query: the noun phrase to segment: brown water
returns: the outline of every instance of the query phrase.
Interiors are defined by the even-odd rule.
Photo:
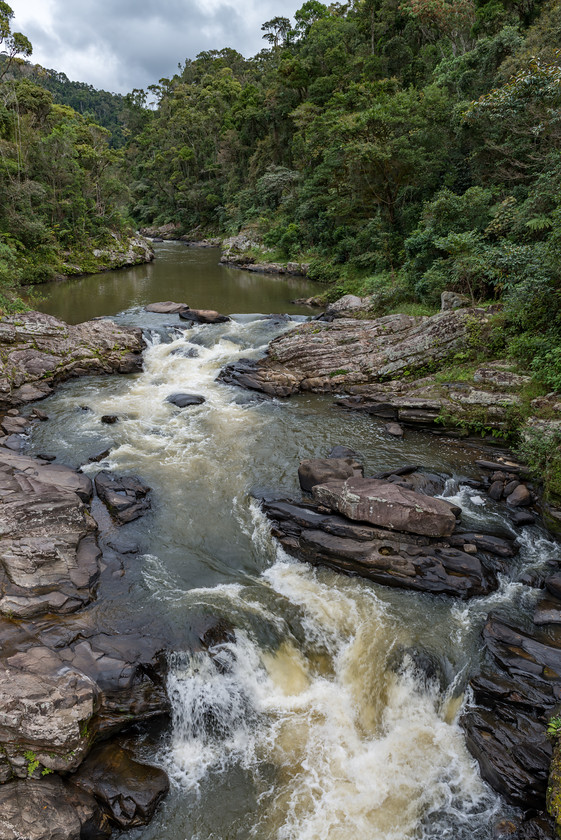
[[[229,304],[202,297],[201,275],[214,255],[164,246],[171,259],[172,279],[136,292],[133,302],[113,299],[119,322],[143,326],[149,339],[143,372],[129,377],[93,378],[69,382],[43,404],[51,419],[35,427],[31,447],[77,465],[108,445],[112,454],[100,467],[139,474],[153,489],[153,512],[126,528],[142,546],[142,555],[128,560],[122,584],[102,583],[103,607],[107,617],[129,615],[136,627],[140,616],[159,617],[169,627],[181,627],[203,612],[222,616],[236,627],[236,641],[223,649],[224,668],[218,669],[208,656],[174,652],[168,687],[173,709],[172,727],[157,743],[145,742],[144,756],[168,769],[173,789],[151,825],[124,836],[138,840],[488,840],[503,805],[482,782],[457,722],[469,676],[478,667],[480,626],[491,607],[513,616],[532,602],[533,591],[515,582],[519,570],[545,563],[558,549],[536,528],[526,529],[521,536],[521,554],[496,594],[464,603],[386,588],[290,560],[275,543],[252,494],[267,489],[296,494],[298,460],[321,455],[340,442],[359,450],[368,473],[413,462],[450,474],[447,493],[462,506],[464,521],[478,528],[510,529],[499,505],[481,497],[462,481],[473,474],[474,452],[457,443],[409,431],[403,441],[389,439],[376,419],[335,409],[330,399],[307,395],[288,400],[255,400],[240,390],[215,382],[219,369],[243,356],[260,354],[273,336],[290,327],[245,314],[223,325],[187,327],[175,316],[150,316],[139,307],[148,299],[171,299],[238,312],[285,310],[286,290],[268,278],[249,277],[234,288]],[[425,651],[439,664],[441,683],[420,680],[407,651]],[[204,405],[180,411],[165,401],[173,391],[190,391],[207,397]],[[108,276],[87,280],[93,313]],[[120,422],[110,427],[100,424],[102,414],[119,414]],[[50,297],[51,312],[63,316]],[[152,267],[162,272],[167,258]],[[133,269],[133,278],[148,269]],[[92,475],[100,466],[86,465]]]
[[[219,265],[220,249],[190,248],[179,242],[167,242],[155,245],[156,259],[151,263],[120,270],[91,275],[63,282],[53,282],[40,287],[39,292],[43,299],[37,308],[71,323],[78,323],[101,315],[114,315],[135,306],[143,306],[151,302],[169,300],[184,302],[192,308],[214,309],[227,314],[234,312],[292,313],[311,312],[308,308],[292,304],[290,300],[318,294],[318,287],[303,278],[253,273]]]

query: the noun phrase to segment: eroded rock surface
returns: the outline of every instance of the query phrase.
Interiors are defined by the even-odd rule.
[[[101,471],[96,475],[94,480],[97,493],[100,499],[105,503],[111,514],[119,524],[125,524],[142,516],[151,507],[148,495],[151,489],[135,476],[118,477],[106,471]]]
[[[369,320],[338,319],[331,322],[312,321],[278,337],[269,345],[268,354],[264,359],[251,362],[244,360],[227,367],[219,377],[222,381],[279,396],[287,396],[302,391],[329,393],[345,391],[352,393],[354,388],[381,382],[440,363],[464,347],[473,323],[485,325],[489,319],[488,313],[481,309],[462,309],[455,311],[442,312],[430,317],[397,314]]]
[[[52,392],[53,385],[68,378],[85,374],[128,373],[140,369],[142,362],[141,355],[144,345],[141,330],[121,327],[109,320],[95,320],[76,325],[69,325],[49,315],[38,312],[28,312],[22,314],[6,316],[0,320],[0,410],[20,405],[45,396]]]
[[[394,532],[370,525],[354,522],[339,515],[327,513],[316,505],[289,500],[263,501],[263,509],[273,526],[272,532],[289,554],[316,565],[325,565],[338,571],[358,575],[388,586],[466,598],[489,593],[498,587],[493,563],[483,553],[470,554],[451,546],[445,541],[432,540],[426,537]]]

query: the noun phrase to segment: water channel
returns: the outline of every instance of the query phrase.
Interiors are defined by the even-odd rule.
[[[217,251],[195,251],[174,243],[160,246],[155,264],[52,286],[39,308],[74,322],[102,314],[144,329],[148,341],[143,372],[132,376],[82,379],[67,383],[42,404],[51,418],[33,431],[31,451],[49,452],[76,467],[107,446],[112,451],[101,467],[140,475],[153,489],[153,512],[127,527],[142,548],[120,578],[103,582],[100,601],[109,626],[117,613],[136,623],[157,619],[172,632],[203,613],[221,616],[235,627],[235,639],[221,649],[222,668],[206,655],[177,650],[172,658],[168,689],[174,710],[171,728],[143,742],[143,756],[167,769],[173,788],[151,825],[122,836],[137,840],[487,840],[504,806],[481,780],[458,723],[469,677],[477,667],[481,627],[490,608],[511,616],[530,607],[534,591],[515,582],[520,570],[546,563],[557,548],[537,526],[521,532],[521,553],[496,594],[466,602],[389,589],[293,561],[276,545],[253,496],[266,490],[296,494],[299,459],[323,456],[337,443],[355,448],[363,457],[367,474],[413,462],[450,475],[447,493],[462,503],[465,523],[512,533],[500,507],[462,482],[473,475],[474,450],[453,441],[409,431],[402,442],[388,438],[378,420],[334,408],[331,398],[303,395],[287,401],[259,399],[214,380],[221,367],[240,358],[262,353],[270,339],[294,324],[262,315],[287,312],[302,320],[308,311],[289,302],[314,291],[303,281],[251,275],[217,266]],[[145,303],[166,298],[235,315],[229,324],[190,327],[175,316],[150,315],[143,310]],[[204,405],[180,410],[166,402],[166,396],[180,390],[205,396]],[[425,680],[413,663],[420,650],[437,663],[440,680]],[[120,422],[108,427],[99,422],[102,414],[118,414]],[[92,475],[100,466],[85,466]]]

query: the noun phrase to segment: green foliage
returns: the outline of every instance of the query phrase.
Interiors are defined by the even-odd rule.
[[[557,739],[561,733],[561,716],[557,715],[550,718],[547,724],[547,736],[553,739]]]
[[[527,429],[520,442],[518,451],[530,470],[533,477],[543,483],[546,497],[552,497],[561,498],[561,429],[545,425],[543,428],[539,427]]]

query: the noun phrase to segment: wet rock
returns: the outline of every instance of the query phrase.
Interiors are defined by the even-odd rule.
[[[465,731],[468,747],[477,760],[483,777],[512,804],[526,809],[543,807],[552,748],[546,736],[546,721],[561,699],[561,627],[551,626],[546,634],[537,630],[531,634],[493,617],[485,625],[483,636],[486,662],[480,674],[472,679],[471,683],[477,705],[464,714],[461,723]]]
[[[510,517],[513,524],[517,526],[527,526],[535,524],[536,520],[534,516],[530,513],[526,511],[518,511],[511,513]]]
[[[0,409],[14,407],[48,395],[52,390],[52,385],[74,376],[117,372],[127,373],[140,369],[142,362],[141,354],[144,347],[141,330],[117,326],[113,321],[101,319],[75,325],[68,325],[52,316],[37,312],[29,312],[5,317],[0,320],[0,346],[1,352],[0,373]]]
[[[404,431],[402,426],[399,423],[393,422],[385,425],[385,429],[388,434],[394,437],[401,438],[404,436]]]
[[[533,616],[533,621],[537,626],[541,626],[551,624],[561,624],[561,600],[546,596],[539,601],[535,608]]]
[[[21,435],[17,434],[12,434],[1,438],[0,444],[5,448],[14,452],[18,453],[22,451],[24,443],[24,439]]]
[[[440,542],[420,536],[389,531],[361,523],[353,522],[338,515],[325,513],[324,509],[312,504],[299,503],[288,500],[262,501],[263,510],[273,524],[272,532],[289,554],[315,565],[324,565],[341,572],[358,575],[387,586],[467,598],[492,592],[498,584],[492,569],[483,565],[478,557],[468,555],[449,546],[446,541]]]
[[[145,825],[151,820],[157,807],[169,790],[169,781],[165,772],[159,768],[137,762],[128,751],[110,743],[101,745],[95,748],[72,778],[72,783],[100,802],[109,817],[110,822],[122,830]]]
[[[89,457],[87,461],[94,463],[98,463],[107,458],[110,455],[111,449],[107,448]]]
[[[342,445],[335,445],[328,454],[328,458],[338,459],[339,458],[350,458],[360,462],[360,457],[358,453],[354,450],[346,446]]]
[[[546,578],[545,582],[545,586],[548,591],[556,598],[561,599],[561,573],[557,573]]]
[[[109,837],[111,830],[99,805],[93,797],[65,782],[57,776],[49,776],[43,779],[13,782],[0,787],[0,837],[4,840],[99,840]]]
[[[97,493],[100,499],[105,503],[111,514],[119,524],[124,524],[132,521],[140,517],[152,507],[147,496],[151,489],[135,476],[117,477],[106,471],[102,471],[96,475],[94,480]]]
[[[530,492],[526,486],[520,483],[516,488],[506,499],[507,504],[513,507],[524,507],[531,504],[532,500]]]
[[[504,490],[504,494],[505,498],[509,497],[520,485],[520,482],[515,479],[510,481],[505,485]]]
[[[178,314],[181,319],[201,324],[214,324],[227,322],[231,320],[228,316],[223,315],[213,310],[183,309]]]
[[[459,546],[468,543],[476,545],[478,550],[486,553],[490,553],[499,557],[508,558],[514,557],[519,552],[514,541],[490,535],[471,532],[459,531],[448,538],[449,543],[454,546]]]
[[[297,389],[295,377],[291,375],[281,378],[277,373],[268,378],[260,368],[260,361],[252,359],[241,359],[233,364],[227,366],[218,374],[217,381],[230,385],[234,385],[261,392],[270,396],[285,397],[295,393]]]
[[[495,501],[498,501],[502,498],[504,489],[504,482],[500,480],[494,480],[489,489],[489,497]]]
[[[119,421],[119,417],[115,415],[105,415],[101,416],[101,418],[102,423],[110,425],[115,424]]]
[[[491,470],[495,472],[506,473],[520,473],[520,465],[513,462],[504,463],[500,462],[488,461],[483,459],[479,459],[475,461],[476,466],[486,470]]]
[[[46,462],[52,462],[56,460],[56,456],[42,453],[42,454],[37,453],[37,458]]]
[[[120,535],[112,536],[107,542],[107,545],[119,554],[125,555],[128,554],[136,554],[140,551],[139,546],[133,539],[129,539]]]
[[[166,401],[180,408],[184,408],[190,406],[203,404],[206,400],[203,396],[183,393],[177,393],[167,396]]]
[[[190,308],[184,303],[178,303],[171,301],[166,301],[164,302],[157,302],[149,304],[145,307],[145,311],[160,314],[177,314],[184,310],[188,310]]]
[[[418,471],[406,472],[399,470],[397,472],[383,475],[383,480],[385,480],[407,490],[412,490],[423,495],[434,496],[442,493],[445,487],[446,480],[446,476]],[[452,506],[453,510],[460,511],[460,509]],[[377,479],[382,478],[378,475],[373,477]]]
[[[456,518],[448,503],[439,499],[433,499],[413,491],[406,490],[390,482],[356,477],[345,480],[331,480],[326,483],[314,486],[312,490],[315,500],[355,521],[363,521],[388,529],[434,537],[449,536],[456,526]]]
[[[185,358],[199,358],[200,354],[199,350],[195,347],[178,347],[180,348],[175,348],[171,351],[171,355],[176,355],[181,356]]]
[[[298,475],[301,488],[306,492],[311,492],[313,487],[319,484],[322,484],[332,479],[345,479],[354,476],[363,476],[364,473],[362,465],[354,459],[349,457],[335,458],[330,458],[324,459],[315,459],[305,460],[300,463],[298,471]]]

